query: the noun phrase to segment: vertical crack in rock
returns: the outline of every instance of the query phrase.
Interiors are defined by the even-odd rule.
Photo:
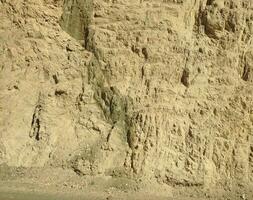
[[[63,14],[60,23],[63,29],[67,32],[73,37],[78,40],[83,40],[85,49],[89,51],[93,54],[92,58],[88,66],[88,84],[92,85],[93,89],[95,92],[94,98],[101,109],[107,122],[111,124],[111,129],[108,134],[106,138],[106,142],[109,143],[112,136],[115,132],[114,129],[120,130],[120,137],[123,143],[127,141],[127,134],[129,127],[129,108],[131,100],[130,100],[119,92],[116,87],[107,87],[103,86],[107,83],[109,77],[106,75],[108,74],[101,69],[100,59],[100,55],[92,41],[93,34],[90,34],[89,26],[91,22],[92,18],[93,6],[93,1],[89,0],[83,1],[79,0],[77,1],[64,1],[64,7]],[[80,105],[83,100],[83,95],[84,91],[77,98],[76,105],[81,112],[81,105]],[[145,47],[142,52],[145,59],[149,58],[148,57]],[[78,168],[76,162],[80,162],[76,160],[72,165],[76,169]],[[76,170],[78,174],[82,174],[80,170]],[[86,162],[84,157],[82,158],[84,160],[81,162]],[[84,87],[81,88],[84,90]]]
[[[60,24],[63,29],[73,37],[78,40],[84,41],[86,46],[86,40],[88,33],[88,27],[91,21],[91,18],[93,10],[93,0],[64,0],[63,9],[63,14],[60,21]]]
[[[42,107],[43,103],[42,100],[42,96],[40,92],[39,96],[38,101],[35,107],[32,118],[30,133],[29,134],[30,138],[33,138],[38,141],[42,138],[41,131],[41,119]]]
[[[212,5],[215,0],[207,0],[206,5]]]
[[[242,78],[244,81],[248,81],[249,79],[250,69],[248,65],[246,64],[245,63],[243,70]]]
[[[244,52],[242,56],[240,57],[239,68],[241,68],[242,72],[241,76],[242,80],[247,81],[251,81],[252,79],[252,69],[253,53],[251,52]]]
[[[142,53],[144,56],[145,60],[147,60],[149,56],[148,57],[148,53],[147,48],[143,47],[142,49]]]
[[[40,127],[41,125],[40,118],[42,106],[40,105],[36,105],[33,115],[31,124],[31,128],[29,136],[32,138],[34,137],[37,141],[39,141],[41,136],[40,133]]]

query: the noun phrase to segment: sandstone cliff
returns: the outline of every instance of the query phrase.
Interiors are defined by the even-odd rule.
[[[191,186],[216,186],[220,184],[226,188],[237,183],[245,185],[253,182],[253,1],[247,0],[63,0],[0,0],[0,71],[0,163],[6,163],[10,166],[39,167],[48,166],[70,168],[80,175],[106,175],[150,178],[170,185]]]

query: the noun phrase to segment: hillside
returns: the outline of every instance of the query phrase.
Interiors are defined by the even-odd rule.
[[[171,187],[215,189],[219,188],[229,191],[239,188],[246,190],[253,187],[253,0],[63,0],[0,0],[0,164],[11,168],[62,169],[73,171],[80,177],[112,177],[153,182]]]

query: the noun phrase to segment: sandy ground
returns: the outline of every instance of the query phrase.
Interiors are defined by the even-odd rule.
[[[90,200],[97,200],[130,199],[165,199],[171,196],[171,191],[166,188],[162,189],[159,185],[155,186],[161,193],[150,192],[141,190],[138,183],[132,180],[125,178],[116,178],[101,176],[102,177],[79,176],[71,170],[50,168],[46,169],[33,168],[29,169],[23,168],[10,168],[2,166],[0,168],[0,200],[32,200],[36,199],[41,200]]]
[[[157,195],[141,192],[133,192],[135,193],[127,192],[128,193],[114,192],[110,194],[103,191],[92,192],[87,190],[81,191],[55,191],[49,190],[39,191],[27,189],[23,190],[19,190],[16,188],[8,188],[4,187],[4,188],[0,187],[0,200],[117,200],[130,200],[128,199],[135,200],[175,200],[238,200],[243,199],[241,200],[252,199],[248,198],[244,195],[236,197],[232,197],[228,195],[225,195],[221,197],[188,197],[189,194],[177,196],[174,197],[169,195],[167,197],[157,194]]]
[[[206,188],[196,187],[172,187],[165,184],[159,184],[154,181],[149,181],[131,180],[127,178],[111,177],[102,176],[98,177],[86,176],[79,176],[69,169],[51,168],[39,169],[41,168],[10,168],[2,166],[0,168],[0,200],[117,200],[126,200],[130,199],[135,200],[152,200],[156,199],[161,200],[249,200],[253,199],[253,193],[250,189],[250,186],[246,191],[245,188],[227,191],[215,190],[209,193]]]
[[[135,193],[128,192],[124,192],[116,191],[108,193],[108,192],[101,190],[94,191],[90,188],[86,188],[86,189],[81,191],[69,190],[64,191],[62,190],[58,190],[55,188],[47,189],[41,190],[43,189],[37,189],[31,188],[34,186],[29,185],[25,187],[19,185],[11,182],[12,186],[7,187],[2,185],[7,183],[2,182],[0,188],[0,200],[32,200],[36,199],[41,200],[110,200],[117,199],[121,200],[134,199],[138,200],[145,199],[159,199],[163,200],[168,199],[177,199],[168,196],[164,196],[157,194],[157,195],[140,192],[133,192]]]
[[[141,200],[143,199],[150,200],[156,199],[161,200],[170,200],[174,199],[177,200],[181,199],[188,200],[192,200],[203,199],[201,198],[192,198],[167,197],[157,195],[153,195],[142,193],[120,193],[116,192],[111,194],[107,194],[101,191],[93,192],[86,191],[80,192],[70,192],[56,191],[58,192],[47,191],[41,192],[43,191],[18,191],[15,189],[2,189],[1,187],[0,192],[0,199],[3,200],[58,200],[111,200],[115,199],[120,200],[128,200],[126,199]]]

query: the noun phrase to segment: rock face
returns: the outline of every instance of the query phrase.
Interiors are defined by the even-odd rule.
[[[0,5],[1,9],[0,40],[0,70],[0,112],[0,162],[13,166],[56,166],[69,167],[81,175],[107,175],[152,178],[170,185],[193,186],[215,186],[221,184],[229,187],[235,183],[246,184],[253,183],[253,2],[249,0],[72,0],[57,1],[35,0],[25,1],[1,0]]]

